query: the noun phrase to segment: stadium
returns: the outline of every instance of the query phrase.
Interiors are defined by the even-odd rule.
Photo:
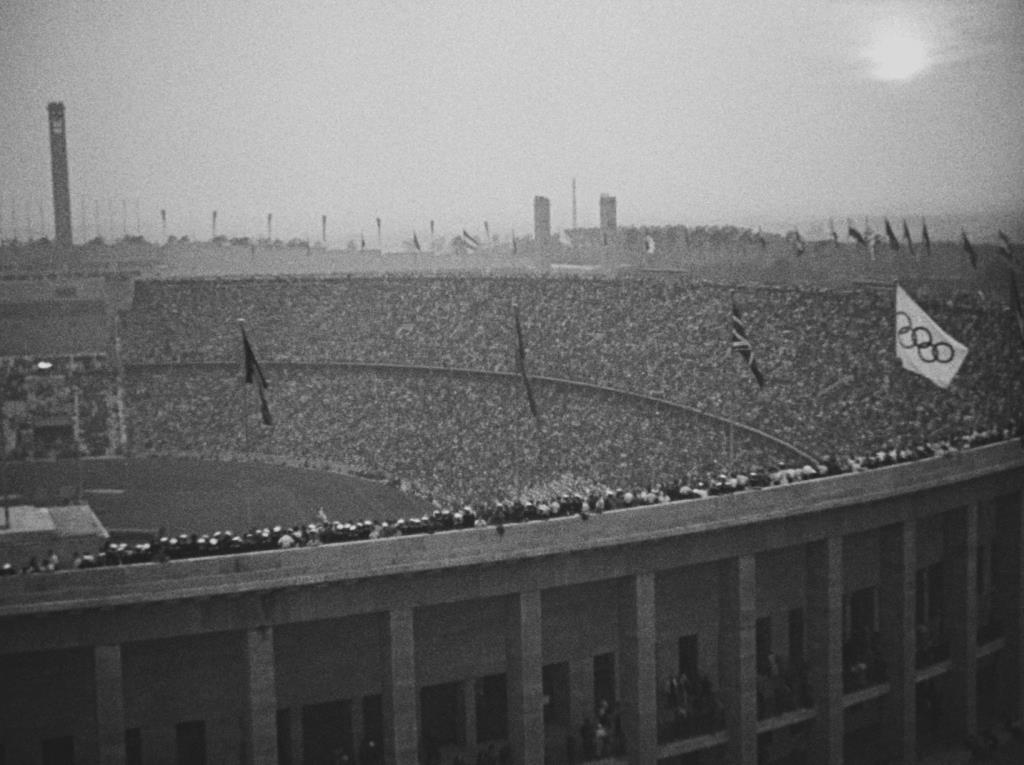
[[[1024,303],[1021,296],[1021,21],[1017,4],[890,3],[648,4],[320,3],[293,9],[253,0],[231,5],[29,3],[3,12],[0,177],[0,765],[354,765],[872,765],[1024,762]],[[78,120],[68,129],[63,101],[48,103],[44,134],[39,98],[62,92]],[[47,138],[51,188],[40,188]]]
[[[935,279],[914,285],[926,311],[971,350],[952,391],[901,370],[893,352],[893,294],[883,282],[835,285],[710,280],[698,266],[558,274],[548,253],[523,267],[509,267],[504,253],[480,254],[477,271],[439,257],[430,271],[191,277],[30,271],[5,280],[4,322],[5,396],[5,492],[46,507],[85,500],[112,536],[91,548],[60,552],[58,571],[0,579],[5,684],[3,750],[7,762],[334,762],[487,762],[807,762],[914,761],[931,747],[997,730],[1007,737],[1021,709],[1022,453],[1018,438],[1021,362],[1012,310],[1004,301]],[[739,305],[766,384],[763,391],[730,343],[731,307]],[[846,244],[816,258],[861,259],[860,268],[896,268]],[[522,353],[538,415],[533,417],[519,366],[512,304],[521,314]],[[739,254],[764,269],[786,256],[754,245]],[[249,385],[239,318],[258,373]]]

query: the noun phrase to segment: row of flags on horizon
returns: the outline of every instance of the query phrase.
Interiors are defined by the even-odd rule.
[[[921,375],[943,389],[948,388],[961,367],[969,349],[943,329],[897,283],[895,297],[894,337],[896,356],[905,370]],[[741,311],[733,295],[729,320],[730,336],[729,352],[739,355],[750,371],[760,389],[764,389],[767,381],[757,362]],[[261,418],[264,425],[271,426],[273,422],[266,395],[269,386],[247,335],[244,323],[240,318],[239,323],[243,344],[244,366],[244,384],[249,385],[255,383],[260,401]],[[527,370],[525,345],[518,303],[512,303],[516,371],[520,375],[531,416],[539,420],[540,416]],[[1024,349],[1024,306],[1015,273],[1010,271],[1010,301],[1021,344]]]
[[[897,234],[890,220],[886,216],[883,220],[884,236],[871,228],[870,222],[866,219],[863,230],[857,228],[851,219],[847,219],[847,238],[867,249],[870,255],[874,258],[876,247],[886,241],[891,252],[900,252],[904,243],[911,256],[917,257],[917,250],[906,218],[902,219],[901,236]],[[1008,263],[1014,264],[1014,251],[1013,244],[1007,234],[1000,229],[997,233],[999,252]],[[979,256],[968,236],[965,228],[961,228],[961,244],[973,267],[978,268]],[[796,255],[801,256],[807,251],[807,242],[796,227],[785,237],[793,241]],[[922,217],[919,241],[923,246],[926,255],[932,256],[932,242],[926,222]],[[657,249],[655,238],[646,230],[641,241],[642,252],[647,255],[654,255]],[[461,238],[469,251],[475,251],[482,246],[481,240],[463,228]],[[828,219],[829,234],[834,246],[838,247],[840,238],[833,219]],[[422,252],[423,248],[418,237],[418,232],[414,230],[412,239],[405,242],[417,252]],[[376,216],[378,248],[383,250],[382,219]],[[760,228],[755,235],[755,239],[763,249],[767,249],[768,241]],[[321,215],[321,239],[326,242],[327,215]],[[489,243],[493,241],[488,220],[483,220],[483,226],[486,234],[485,241]],[[564,230],[557,240],[568,246],[572,247],[572,240]],[[512,254],[518,253],[518,242],[514,230],[511,234]],[[435,242],[435,221],[430,219],[430,243]],[[217,210],[212,211],[212,228],[215,236],[217,224]],[[270,238],[273,214],[267,213],[267,233]],[[365,235],[360,232],[360,250],[365,250],[367,246]],[[161,220],[165,229],[167,214],[166,209],[160,209]],[[607,231],[602,231],[602,241],[605,246],[609,243]]]
[[[847,220],[847,237],[866,249],[873,258],[877,244],[887,241],[890,252],[901,252],[901,240],[887,216],[883,220],[884,238],[871,229],[870,224],[866,219],[863,232],[855,227],[852,221]],[[997,233],[999,253],[1009,265],[1015,265],[1013,244],[1007,234],[1000,229]],[[967,255],[973,268],[978,268],[979,257],[965,230],[962,226],[960,234],[962,248]],[[917,257],[917,251],[906,219],[902,219],[902,239],[912,257]],[[922,218],[921,225],[920,241],[927,256],[932,256],[932,243],[926,221]],[[793,229],[793,236],[796,246],[796,255],[802,255],[806,249],[806,244],[798,229]],[[839,235],[834,226],[834,222],[829,219],[829,233],[835,247],[839,245]]]

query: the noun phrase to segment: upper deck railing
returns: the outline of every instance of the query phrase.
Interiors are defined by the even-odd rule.
[[[942,502],[956,506],[1012,494],[1024,487],[1024,451],[1016,440],[940,457],[789,485],[692,500],[609,511],[583,520],[573,517],[506,525],[500,535],[493,526],[454,531],[299,548],[5,578],[0,581],[0,617],[61,612],[243,594],[431,572],[451,573],[472,566],[499,566],[517,561],[560,558],[586,552],[605,551],[610,555],[618,548],[719,535],[719,544],[706,556],[727,556],[731,538],[741,539],[741,531],[760,524],[783,525],[783,533],[757,534],[756,545],[765,550],[800,542],[798,536],[785,533],[785,523],[800,524],[800,535],[828,536],[877,528],[903,519],[895,510],[901,506],[912,507],[910,517],[948,509]],[[659,566],[658,561],[635,555],[637,571]],[[681,555],[674,565],[687,565],[687,559]],[[731,532],[722,547],[721,532]]]

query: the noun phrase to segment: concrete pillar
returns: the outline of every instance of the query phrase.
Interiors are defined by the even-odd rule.
[[[951,670],[945,679],[947,720],[956,733],[966,736],[977,733],[977,635],[978,605],[977,586],[978,506],[973,504],[950,511],[945,515],[944,536],[944,578],[945,598],[944,631],[950,647]]]
[[[540,590],[529,590],[512,596],[509,600],[506,629],[506,652],[508,707],[508,739],[512,754],[512,761],[518,765],[544,762],[545,734],[543,712],[542,612]]]
[[[620,666],[621,715],[629,762],[638,765],[655,762],[657,758],[657,706],[655,587],[655,573],[645,572],[627,578],[620,584],[618,606],[618,639]]]
[[[355,759],[363,740],[365,733],[363,698],[362,696],[355,696],[350,703],[350,717],[352,733],[352,748],[351,757]]]
[[[572,658],[569,663],[570,683],[570,725],[571,733],[577,738],[584,720],[588,719],[593,721],[595,714],[595,703],[593,691],[593,656],[584,656]]]
[[[303,711],[301,704],[290,708],[289,718],[289,722],[291,741],[291,746],[292,762],[297,765],[304,762],[304,747],[302,711]]]
[[[886,720],[890,730],[891,751],[897,761],[909,765],[916,762],[916,636],[915,612],[917,554],[916,547],[916,521],[911,520],[883,528],[880,535],[880,563],[879,612],[880,630],[890,687]]]
[[[807,545],[806,584],[807,614],[807,651],[809,679],[814,697],[816,714],[810,761],[823,764],[839,765],[843,762],[844,724],[842,665],[843,611],[843,537],[830,537]]]
[[[94,673],[96,712],[97,745],[98,751],[97,762],[103,765],[123,765],[126,757],[125,742],[125,723],[122,658],[121,645],[96,645],[94,649]]]
[[[996,592],[998,616],[1004,628],[1005,649],[1001,653],[999,664],[1003,698],[1007,711],[1017,720],[1024,714],[1024,520],[1024,491],[999,510],[996,519],[997,529],[993,556],[997,580]]]
[[[385,734],[384,749],[387,765],[418,765],[419,730],[417,690],[415,668],[414,612],[412,608],[400,608],[389,611],[385,616],[383,667],[384,671],[382,700]]]
[[[719,677],[721,698],[725,708],[725,721],[728,738],[726,760],[734,765],[753,765],[758,762],[757,741],[756,663],[756,590],[755,557],[748,555],[721,561],[719,577],[720,614],[719,629]]]
[[[255,765],[272,765],[277,762],[277,724],[276,720],[277,704],[273,628],[268,625],[247,631],[245,635],[246,657],[247,708],[245,717],[246,761]]]
[[[474,677],[461,682],[460,687],[464,737],[464,744],[467,750],[473,751],[477,748],[476,727],[476,681]]]

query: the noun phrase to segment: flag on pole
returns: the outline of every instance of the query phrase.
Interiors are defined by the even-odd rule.
[[[413,243],[414,247],[418,252],[422,251],[416,232],[414,230]]]
[[[518,370],[522,378],[530,410],[533,417],[539,419],[539,414],[535,401],[530,381],[526,371],[525,354],[525,346],[521,327],[518,304],[513,303],[514,323],[517,344],[516,351],[516,361]]]
[[[1012,310],[1017,324],[1019,336],[1024,346],[1024,304],[1021,299],[1021,295],[1018,288],[1015,272],[1011,269],[1010,274],[1010,301]]]
[[[962,243],[964,250],[968,255],[973,268],[977,269],[978,260],[978,256],[967,236],[965,229],[962,228]]]
[[[896,288],[895,327],[895,350],[903,368],[927,378],[941,388],[948,388],[967,355],[968,348],[949,335],[923,311],[898,284]]]
[[[516,236],[514,232],[512,232],[512,245],[513,255],[517,254],[517,241]]]
[[[834,248],[837,248],[839,244],[839,236],[835,228],[833,219],[831,217],[829,220],[829,229],[830,235],[833,241]]]
[[[911,256],[915,256],[914,248],[909,228],[905,219],[904,218],[902,222],[903,230],[903,235],[908,247]]]
[[[467,245],[470,250],[476,250],[479,246],[479,240],[474,237],[467,232],[465,228],[462,231],[462,236]]]
[[[364,235],[361,231],[360,250],[365,250],[366,244]]]
[[[925,246],[926,255],[931,258],[931,242],[926,223],[924,219],[922,219],[922,240]]]
[[[654,254],[656,250],[656,246],[654,238],[650,234],[646,234],[644,240],[644,252],[647,254]]]
[[[239,320],[239,324],[242,336],[244,357],[244,384],[253,384],[255,381],[261,404],[261,418],[264,425],[273,426],[273,422],[266,397],[265,391],[269,386],[248,338],[243,321]]]
[[[890,249],[894,251],[898,252],[900,248],[899,242],[887,217],[884,220],[884,226]]]
[[[763,234],[760,226],[755,237],[757,241],[760,245],[762,249],[765,249],[767,245],[767,241]]]
[[[806,249],[806,244],[798,229],[794,229],[795,240],[796,250],[796,255],[799,256],[803,255]]]
[[[484,227],[487,240],[490,241],[491,237],[490,233],[489,224],[485,219],[484,223]]]
[[[763,389],[765,385],[765,379],[756,362],[751,344],[747,336],[744,322],[739,309],[733,299],[731,317],[731,350],[742,357],[750,369],[759,387]]]
[[[1013,264],[1013,255],[1011,242],[1008,236],[1001,230],[999,230],[998,235],[1000,242],[999,248],[1001,253],[1008,263]]]
[[[851,224],[853,223],[848,223],[848,237],[854,239],[859,245],[866,246],[866,241],[863,235]]]

